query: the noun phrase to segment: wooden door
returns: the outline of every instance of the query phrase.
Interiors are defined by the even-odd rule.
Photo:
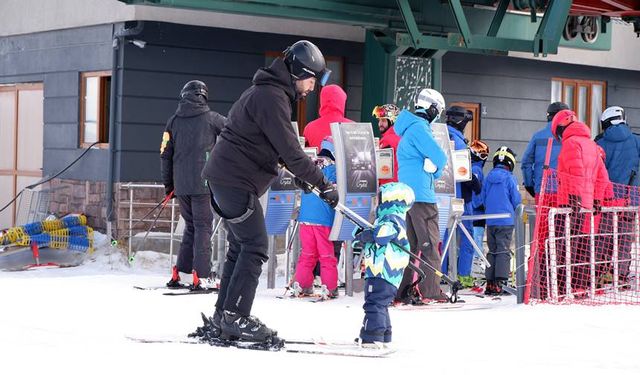
[[[450,106],[460,106],[466,109],[471,111],[473,114],[473,121],[469,122],[465,128],[464,135],[470,142],[477,139],[480,139],[480,133],[481,111],[481,103],[458,102],[450,103]]]
[[[43,84],[20,84],[16,85],[0,86],[0,208],[9,202],[23,188],[41,179],[42,175],[43,155]],[[17,201],[9,207],[0,213],[0,228],[5,228],[15,225],[15,220]]]

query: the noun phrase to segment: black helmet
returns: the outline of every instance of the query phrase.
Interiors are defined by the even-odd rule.
[[[501,146],[495,153],[493,157],[493,164],[494,168],[500,164],[507,165],[512,172],[514,170],[516,163],[516,154],[509,148],[505,146]]]
[[[184,98],[187,94],[198,95],[202,95],[208,101],[208,89],[205,83],[201,81],[197,80],[193,80],[186,83],[182,89],[180,93],[180,98]]]
[[[466,125],[469,121],[473,119],[473,115],[471,111],[467,110],[463,107],[459,106],[451,106],[446,112],[446,123],[463,132]]]
[[[561,111],[569,109],[568,105],[562,102],[554,102],[549,105],[547,109],[547,121],[551,121],[555,115],[556,114]]]
[[[291,75],[297,80],[303,80],[308,78],[315,77],[318,83],[323,86],[327,83],[331,70],[327,69],[324,57],[321,51],[312,43],[306,40],[301,40],[288,47],[284,52],[284,61]]]

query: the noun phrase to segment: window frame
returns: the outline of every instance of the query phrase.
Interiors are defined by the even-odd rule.
[[[592,120],[591,116],[592,112],[592,94],[594,85],[601,85],[602,87],[601,112],[606,109],[607,85],[606,81],[575,79],[559,77],[552,77],[551,80],[552,88],[555,81],[556,82],[560,82],[560,93],[561,97],[560,100],[565,103],[578,115],[579,91],[581,87],[587,87],[585,115],[584,123],[589,127],[593,134],[593,129],[591,129]],[[565,100],[565,86],[571,86],[574,88],[573,95],[573,102],[568,104]],[[596,134],[602,133],[599,125]],[[597,122],[599,124],[599,118]]]
[[[85,114],[86,78],[99,77],[98,95],[99,95],[97,106],[99,112],[97,120],[97,124],[98,142],[101,139],[108,139],[109,134],[109,115],[108,111],[101,110],[106,107],[105,105],[110,99],[110,92],[105,92],[105,77],[112,78],[112,71],[103,71],[80,72],[80,84],[79,127],[79,144],[80,148],[88,148],[93,143],[85,142],[84,138],[85,134]],[[109,148],[109,141],[105,142],[100,142],[93,147],[101,148]]]

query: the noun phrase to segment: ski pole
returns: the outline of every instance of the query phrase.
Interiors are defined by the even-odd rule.
[[[160,205],[160,209],[153,222],[151,226],[147,231],[141,243],[138,248],[134,253],[129,255],[129,263],[132,264],[134,260],[136,253],[143,247],[150,232],[155,226],[162,212],[168,203],[174,195],[174,191],[171,191],[156,208]]]
[[[457,303],[457,293],[461,288],[461,282],[453,280],[420,257],[414,254],[410,251],[401,246],[399,246],[404,252],[408,253],[410,257],[416,260],[420,263],[424,265],[449,284],[452,290],[452,294],[449,298],[451,303]],[[372,229],[374,226],[366,220],[340,202],[338,202],[334,208],[361,229]],[[315,186],[305,181],[303,181],[314,194],[321,198],[321,191]],[[290,173],[295,176],[286,166],[282,165],[280,166]]]

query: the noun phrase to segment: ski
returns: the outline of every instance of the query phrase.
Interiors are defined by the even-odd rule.
[[[163,286],[138,286],[134,285],[133,288],[139,290],[176,290],[187,289],[191,286],[187,284],[180,284],[180,286],[169,287],[165,285]]]
[[[219,290],[218,288],[199,289],[193,290],[186,288],[188,289],[183,289],[179,291],[170,292],[166,292],[162,294],[164,295],[169,296],[179,296],[190,295],[209,294],[220,291]]]
[[[234,348],[250,350],[269,351],[277,351],[289,353],[342,356],[359,357],[366,357],[373,358],[384,357],[397,351],[391,348],[363,348],[355,343],[338,342],[334,343],[322,340],[293,340],[289,342],[281,339],[268,343],[259,343],[235,340],[229,340],[213,339],[203,340],[193,337],[164,337],[152,338],[125,336],[129,340],[137,343],[154,344],[206,344],[217,347]]]

